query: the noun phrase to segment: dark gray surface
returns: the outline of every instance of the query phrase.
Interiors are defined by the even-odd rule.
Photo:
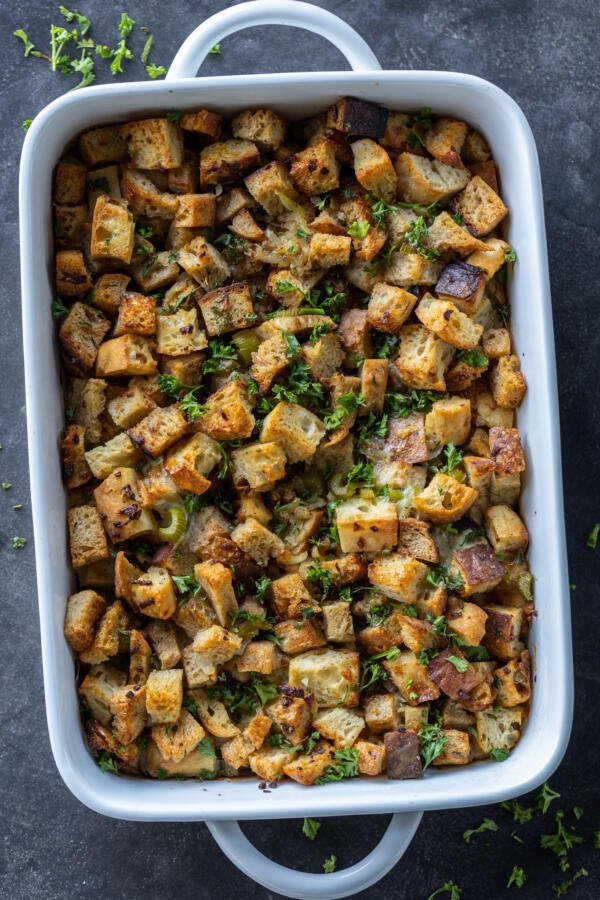
[[[573,597],[577,689],[574,731],[567,756],[552,781],[567,812],[577,803],[586,811],[578,827],[587,843],[574,851],[571,873],[584,864],[591,876],[579,879],[569,895],[578,898],[599,897],[598,868],[589,838],[597,828],[597,722],[600,547],[595,553],[585,548],[586,533],[600,517],[598,481],[599,422],[597,392],[600,351],[598,300],[598,87],[597,40],[600,29],[598,5],[590,0],[504,1],[406,2],[327,2],[319,4],[339,14],[358,30],[374,48],[384,68],[435,68],[469,72],[485,77],[508,91],[524,109],[537,139],[544,184],[559,375],[570,579],[576,586]],[[3,119],[2,188],[3,277],[0,282],[3,316],[0,350],[3,389],[0,393],[0,481],[13,482],[9,491],[1,492],[0,563],[4,586],[0,612],[2,690],[0,694],[0,774],[4,820],[0,895],[9,898],[129,898],[270,896],[242,876],[217,850],[203,825],[143,825],[107,820],[83,808],[62,785],[51,757],[45,721],[28,489],[18,284],[17,167],[22,138],[21,123],[70,86],[38,59],[23,60],[21,46],[9,34],[22,25],[42,47],[50,21],[59,22],[58,3],[1,4],[0,19],[6,42],[0,74]],[[566,878],[548,853],[539,849],[538,832],[554,830],[551,814],[521,829],[525,844],[512,841],[509,815],[497,807],[429,813],[399,867],[364,895],[373,898],[423,898],[450,877],[463,886],[465,898],[511,896],[504,886],[514,864],[523,865],[530,878],[518,896],[529,898],[552,896],[551,885]],[[355,862],[376,843],[388,817],[325,820],[314,844],[302,837],[299,821],[252,824],[246,828],[258,846],[279,861],[317,872],[324,858],[335,852],[341,867]],[[223,41],[221,57],[211,57],[202,70],[207,74],[342,68],[342,59],[324,40],[297,30],[276,28],[248,31]],[[220,2],[136,2],[125,4],[130,15],[156,32],[154,61],[167,65],[181,42],[202,18],[228,5]],[[97,0],[80,0],[78,7],[92,18],[96,39],[114,42],[121,7]],[[468,847],[462,840],[463,830],[479,823],[484,814],[496,819],[503,833],[483,835]],[[10,548],[13,534],[30,538],[24,550]],[[137,62],[128,68],[126,78],[141,78],[144,72]],[[543,615],[544,597],[536,598]]]

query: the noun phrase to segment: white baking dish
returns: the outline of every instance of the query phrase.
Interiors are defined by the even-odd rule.
[[[38,114],[25,140],[20,175],[22,294],[29,451],[46,703],[51,744],[58,769],[71,791],[87,806],[105,815],[134,820],[205,820],[231,860],[263,884],[288,896],[344,897],[376,881],[398,860],[416,830],[422,811],[497,802],[535,788],[557,767],[568,742],[572,710],[572,671],[567,568],[563,518],[557,390],[541,184],[535,143],[524,115],[512,99],[494,85],[469,75],[428,71],[383,71],[362,39],[340,19],[317,7],[288,0],[257,0],[214,15],[188,38],[175,59],[165,82],[102,85],[63,96]],[[82,740],[71,653],[61,633],[66,597],[73,587],[65,536],[65,502],[56,443],[63,423],[58,361],[51,317],[52,275],[51,181],[53,169],[67,142],[86,127],[117,120],[127,120],[171,108],[189,110],[203,105],[227,114],[256,105],[270,106],[293,119],[319,111],[342,95],[354,95],[401,111],[429,106],[469,121],[487,136],[502,177],[502,194],[510,210],[508,240],[519,252],[511,287],[514,338],[530,390],[518,415],[529,464],[521,505],[531,536],[530,565],[535,576],[538,613],[530,636],[536,675],[531,714],[520,743],[505,763],[481,762],[462,769],[430,772],[420,781],[355,780],[311,789],[286,782],[267,795],[258,789],[256,779],[202,783],[140,780],[101,773]],[[381,845],[359,865],[327,876],[294,873],[265,859],[246,840],[233,820],[396,812]],[[327,36],[354,66],[352,72],[194,78],[199,65],[214,42],[242,27],[272,23],[300,26]]]

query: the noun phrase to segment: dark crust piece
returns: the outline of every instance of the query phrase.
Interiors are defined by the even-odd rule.
[[[467,699],[471,691],[483,681],[483,675],[465,660],[464,656],[455,648],[447,648],[428,663],[427,674],[430,679],[435,682],[442,691],[454,700],[460,700]],[[465,661],[467,668],[464,672],[459,672],[449,659],[451,655]]]
[[[496,465],[496,474],[500,476],[519,473],[525,471],[526,465],[519,433],[516,428],[502,428],[494,425],[489,432],[490,455]]]
[[[420,746],[417,734],[402,727],[397,731],[384,733],[384,743],[386,754],[386,772],[388,779],[413,779],[422,777],[423,770],[419,750]]]
[[[470,301],[482,292],[484,285],[484,276],[482,270],[477,267],[462,261],[449,263],[443,270],[435,287],[436,295],[452,298],[456,298],[466,301]]]
[[[453,564],[457,567],[464,582],[469,588],[498,583],[505,573],[503,567],[496,557],[488,542],[483,541],[470,547],[455,551],[452,560]]]
[[[340,100],[329,108],[327,115],[327,127],[351,134],[363,135],[378,140],[383,137],[386,128],[388,111],[378,105],[359,99],[348,97]]]

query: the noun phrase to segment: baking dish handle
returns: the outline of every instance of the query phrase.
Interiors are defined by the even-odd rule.
[[[286,897],[307,900],[334,900],[350,896],[368,888],[385,876],[401,858],[414,836],[422,817],[422,812],[394,814],[389,825],[380,842],[364,859],[352,866],[327,874],[307,873],[288,868],[270,860],[251,844],[236,821],[206,821],[208,829],[224,854],[246,875],[270,891],[274,891]]]
[[[189,35],[175,56],[167,74],[166,80],[194,77],[203,61],[215,44],[221,39],[243,28],[272,24],[299,27],[318,34],[332,42],[346,58],[354,71],[377,70],[381,68],[377,58],[362,37],[340,18],[324,9],[298,0],[253,0],[226,9],[208,18]]]

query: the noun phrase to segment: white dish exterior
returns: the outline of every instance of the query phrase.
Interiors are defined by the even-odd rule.
[[[499,88],[471,75],[427,71],[376,71],[374,57],[359,37],[336,17],[308,4],[261,0],[217,13],[186,41],[164,82],[106,84],[60,97],[36,117],[25,139],[20,175],[21,260],[28,437],[46,705],[52,749],[60,774],[71,791],[90,808],[105,815],[132,820],[231,820],[403,812],[406,844],[417,827],[421,811],[492,803],[527,792],[544,781],[559,764],[568,743],[572,712],[572,669],[568,581],[563,514],[559,421],[544,216],[538,158],[531,130],[519,106]],[[104,774],[98,769],[82,738],[72,654],[63,636],[64,601],[73,588],[66,541],[65,510],[58,446],[63,417],[57,348],[50,308],[52,293],[52,246],[51,191],[53,169],[67,142],[87,127],[173,110],[206,107],[229,114],[248,107],[269,106],[293,119],[313,114],[346,94],[406,112],[428,106],[469,122],[487,136],[500,172],[503,197],[510,211],[506,237],[519,253],[510,288],[513,336],[529,391],[517,417],[528,461],[521,507],[531,536],[530,565],[535,578],[538,615],[530,633],[535,676],[531,713],[519,744],[504,763],[479,762],[460,769],[429,772],[422,780],[400,781],[364,778],[310,789],[288,781],[265,795],[254,778],[203,783],[147,780]],[[214,40],[243,26],[269,22],[300,25],[329,36],[362,71],[193,78],[197,66]],[[293,896],[346,896],[374,881],[389,869],[389,856],[379,858],[377,875],[368,881],[329,877],[327,893],[295,880]],[[396,839],[392,863],[403,852]],[[281,892],[282,883],[258,879]]]

